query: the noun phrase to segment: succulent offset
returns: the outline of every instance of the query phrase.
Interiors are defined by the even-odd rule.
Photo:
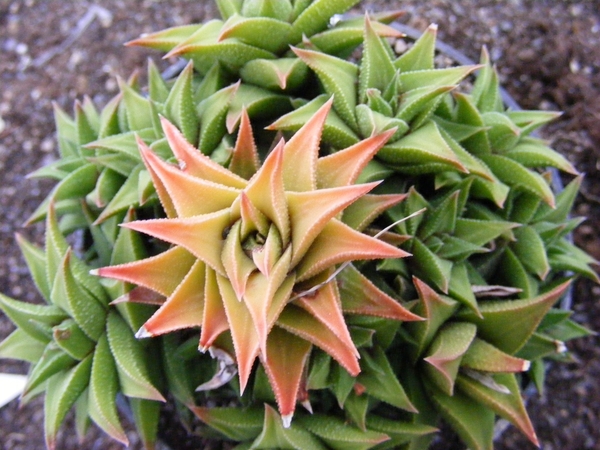
[[[511,111],[503,105],[496,73],[485,50],[480,65],[435,67],[436,26],[430,26],[408,51],[397,56],[388,40],[401,36],[390,24],[400,12],[329,20],[359,2],[355,0],[216,0],[222,19],[166,30],[131,41],[191,60],[175,80],[164,80],[151,63],[146,95],[136,77],[120,82],[120,93],[99,113],[89,100],[76,104],[74,118],[55,110],[61,159],[35,174],[56,179],[58,184],[29,221],[46,220],[45,250],[18,238],[45,305],[30,305],[1,295],[0,307],[19,328],[0,345],[0,357],[25,359],[33,364],[24,400],[45,391],[47,447],[55,448],[57,431],[68,410],[75,405],[79,434],[83,434],[90,418],[112,437],[126,443],[116,410],[116,393],[125,394],[146,448],[155,446],[160,402],[168,397],[186,410],[241,448],[427,448],[441,417],[470,448],[491,449],[496,415],[513,423],[537,446],[537,438],[522,401],[522,384],[529,379],[542,390],[546,359],[566,359],[564,341],[588,334],[557,306],[576,274],[599,280],[591,266],[596,262],[569,241],[569,234],[582,220],[569,217],[581,180],[574,166],[531,132],[557,116],[544,111]],[[548,167],[576,176],[560,193],[552,184]],[[81,229],[84,249],[76,255],[64,238]]]

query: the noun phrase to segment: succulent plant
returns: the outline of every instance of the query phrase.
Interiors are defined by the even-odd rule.
[[[120,83],[120,93],[99,112],[88,99],[75,106],[74,119],[56,108],[60,160],[34,174],[57,179],[55,188],[29,221],[46,220],[45,250],[18,238],[45,305],[30,305],[1,295],[0,307],[19,328],[0,345],[0,357],[21,358],[33,363],[24,400],[46,392],[46,437],[50,449],[66,412],[75,404],[81,434],[89,417],[115,439],[126,442],[116,411],[117,392],[127,396],[146,447],[154,447],[160,401],[173,398],[184,423],[194,416],[206,424],[199,433],[239,442],[238,448],[427,448],[441,417],[470,448],[491,449],[496,416],[504,417],[538,445],[522,399],[522,388],[529,380],[542,390],[545,361],[567,359],[564,341],[589,334],[558,305],[576,274],[597,280],[593,259],[569,241],[569,234],[582,220],[569,216],[582,179],[573,166],[532,132],[557,115],[545,111],[512,111],[503,104],[497,75],[484,49],[479,65],[435,67],[436,26],[431,26],[404,54],[396,55],[389,41],[401,35],[390,24],[400,13],[330,19],[357,4],[357,0],[216,0],[222,19],[165,30],[131,41],[192,60],[174,80],[164,80],[151,62],[147,89],[134,77]],[[548,167],[574,176],[561,192],[554,187]],[[72,251],[66,237],[83,230],[83,251]]]
[[[334,154],[318,158],[320,132],[331,103],[327,103],[289,141],[277,143],[260,167],[249,122],[243,118],[230,167],[242,174],[252,175],[249,180],[232,171],[223,168],[191,146],[174,126],[165,120],[163,126],[169,143],[179,162],[179,168],[161,161],[140,139],[140,151],[153,180],[168,218],[129,222],[126,227],[174,244],[169,250],[148,259],[97,269],[97,275],[118,279],[151,289],[167,297],[164,304],[137,333],[137,337],[149,337],[188,327],[202,327],[199,346],[203,350],[211,348],[222,333],[228,331],[234,348],[241,393],[246,388],[257,355],[265,369],[285,422],[289,427],[307,358],[314,344],[337,360],[353,377],[359,373],[358,354],[343,317],[344,312],[376,315],[403,321],[420,319],[374,287],[376,296],[347,304],[330,278],[336,265],[356,260],[405,257],[407,253],[394,246],[355,230],[343,220],[364,227],[383,209],[402,200],[404,196],[366,196],[378,183],[354,184],[356,178],[391,133],[375,136]],[[172,270],[174,260],[178,261],[178,271]],[[342,220],[335,218],[343,212]]]
[[[149,363],[151,354],[157,352],[156,345],[146,345],[135,339],[132,327],[140,326],[138,321],[150,313],[145,306],[124,304],[116,308],[110,306],[110,301],[120,295],[122,286],[104,287],[99,280],[88,273],[90,268],[75,255],[59,228],[52,203],[47,214],[45,250],[40,248],[19,236],[18,240],[35,282],[46,303],[32,304],[15,300],[0,294],[0,308],[19,327],[0,344],[0,357],[30,361],[31,368],[21,401],[26,402],[45,391],[44,430],[48,449],[56,448],[56,434],[68,411],[75,406],[77,433],[83,437],[91,419],[110,436],[124,444],[128,442],[117,412],[117,393],[127,396],[135,418],[137,428],[147,447],[152,447],[155,440],[160,402],[165,399],[155,386],[161,375]],[[124,261],[141,256],[132,251],[138,239],[130,230],[122,229],[117,235],[112,258],[114,262]]]

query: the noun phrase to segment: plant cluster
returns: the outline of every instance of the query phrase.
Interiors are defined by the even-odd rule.
[[[443,418],[470,448],[491,449],[496,417],[511,421],[535,444],[539,443],[522,401],[522,386],[529,381],[542,390],[545,360],[568,358],[563,341],[588,334],[558,305],[576,274],[595,279],[594,260],[570,242],[569,234],[582,220],[569,216],[582,178],[568,161],[531,132],[557,116],[545,111],[513,111],[503,106],[497,74],[484,50],[479,65],[435,67],[436,27],[432,25],[401,55],[389,43],[402,35],[390,24],[401,14],[393,12],[331,20],[355,5],[357,0],[216,0],[222,19],[160,31],[128,43],[148,46],[190,61],[175,79],[165,80],[150,62],[146,87],[135,76],[119,82],[120,93],[99,111],[88,99],[76,104],[73,116],[55,109],[60,159],[33,174],[56,179],[56,185],[28,222],[46,221],[45,248],[17,238],[44,303],[34,305],[0,295],[0,307],[18,328],[0,344],[0,357],[22,359],[32,364],[22,402],[44,392],[46,446],[55,449],[57,430],[73,406],[80,436],[91,421],[126,445],[116,400],[124,395],[146,448],[155,446],[161,402],[173,401],[182,422],[201,419],[200,435],[237,442],[236,448],[343,449],[427,448]],[[560,193],[552,186],[550,168],[574,176]],[[80,251],[74,251],[68,238],[76,232],[83,236]]]

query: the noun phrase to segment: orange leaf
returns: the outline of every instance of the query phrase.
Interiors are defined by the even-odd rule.
[[[287,243],[289,239],[290,227],[282,175],[282,167],[284,143],[282,139],[269,155],[260,169],[249,182],[245,192],[252,203],[259,210],[272,222],[277,226],[282,238],[282,242]]]
[[[297,267],[297,276],[300,281],[305,280],[338,263],[355,260],[365,260],[385,258],[400,258],[409,255],[405,251],[374,238],[354,230],[336,219],[331,219],[315,240],[307,253]]]
[[[283,178],[286,191],[295,191],[302,192],[315,190],[317,186],[316,173],[317,161],[321,136],[327,115],[332,105],[333,98],[331,98],[313,114],[311,118],[297,131],[285,146],[284,150],[283,169]]]
[[[144,328],[149,335],[154,336],[178,329],[195,327],[201,325],[204,312],[204,291],[205,265],[201,260],[196,260],[196,262],[174,292],[161,307],[153,315],[144,325]]]
[[[278,405],[280,414],[289,421],[294,412],[301,379],[311,347],[310,342],[289,333],[278,327],[274,327],[269,336],[267,343],[267,350],[266,357],[261,358]]]
[[[104,277],[113,278],[143,286],[153,290],[165,296],[171,295],[176,288],[195,262],[196,258],[184,248],[180,247],[174,247],[166,251],[155,256],[149,258],[115,266],[110,266],[101,268],[91,271],[93,274]]]
[[[346,186],[334,188],[303,192],[286,192],[288,203],[289,213],[292,226],[292,243],[293,253],[292,265],[295,266],[302,258],[319,233],[323,230],[329,221],[347,206],[379,184],[379,182],[366,184]]]
[[[321,188],[328,188],[349,185],[354,183],[362,171],[377,152],[384,145],[394,132],[396,130],[389,130],[360,141],[352,146],[321,158],[317,162],[317,185]]]
[[[155,237],[180,246],[186,249],[195,256],[203,261],[219,273],[225,274],[221,261],[222,246],[224,232],[230,225],[230,211],[226,209],[213,213],[189,218],[158,219],[131,222],[122,225],[131,229],[148,234]]]
[[[163,161],[155,154],[148,149],[140,148],[144,162],[152,175],[154,182],[158,178],[164,191],[161,195],[167,194],[176,211],[178,217],[182,218],[211,213],[231,206],[240,193],[238,189],[231,188],[224,185],[212,182],[205,179],[190,175],[170,164]]]
[[[161,117],[161,123],[168,142],[175,156],[179,161],[182,172],[202,179],[237,189],[242,189],[246,186],[247,181],[218,164],[202,153],[187,141],[180,131],[164,117]]]

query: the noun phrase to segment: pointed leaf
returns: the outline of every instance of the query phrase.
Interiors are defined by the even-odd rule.
[[[485,405],[494,411],[500,416],[509,421],[522,431],[535,446],[539,446],[539,442],[530,420],[525,409],[517,380],[514,374],[498,374],[493,377],[497,382],[506,387],[510,390],[510,394],[500,393],[483,385],[472,378],[461,375],[457,378],[457,384],[460,390],[467,395]]]
[[[151,383],[146,365],[147,358],[141,345],[135,338],[132,331],[124,320],[116,312],[111,312],[108,317],[107,324],[107,334],[110,350],[114,358],[116,367],[119,377],[122,392],[128,396],[160,401],[166,401],[160,393]]]
[[[119,384],[116,366],[110,350],[106,335],[102,335],[97,344],[93,359],[90,381],[89,385],[88,406],[89,415],[96,424],[103,430],[112,437],[125,445],[128,445],[128,440],[119,420],[116,407],[116,396],[119,388]]]
[[[349,425],[342,420],[336,417],[319,415],[304,416],[299,422],[307,429],[323,440],[330,448],[338,450],[367,450],[375,445],[389,440],[389,436],[383,433],[369,430],[364,431]]]
[[[280,413],[285,421],[290,421],[295,408],[300,382],[309,353],[312,345],[308,342],[275,326],[269,334],[267,342],[267,355],[261,357],[262,362],[268,376],[275,395]]]
[[[263,418],[264,414],[261,408],[255,407],[247,408],[225,407],[201,407],[193,406],[189,409],[203,422],[227,437],[236,441],[245,441],[254,438],[259,435],[263,426]]]
[[[354,109],[357,103],[355,83],[358,73],[358,67],[352,63],[338,58],[315,51],[293,48],[296,55],[301,59],[316,73],[324,87],[325,92],[330,96],[334,96],[333,104],[336,111],[340,116],[353,130],[357,130],[357,125],[354,113]]]
[[[463,356],[468,349],[475,337],[477,329],[475,325],[463,322],[446,323],[439,331],[428,349],[427,356],[423,359],[430,365],[425,365],[425,371],[438,388],[448,395],[453,395],[454,389],[454,385]]]
[[[469,321],[476,324],[482,338],[509,354],[513,354],[520,349],[535,330],[548,310],[564,294],[571,281],[566,281],[550,291],[536,297],[524,299],[480,302],[480,311],[483,318],[476,317],[471,311],[464,310],[458,313],[458,318]]]
[[[49,381],[44,406],[44,431],[47,447],[50,449],[55,449],[56,435],[68,412],[86,388],[89,382],[92,364],[92,356],[90,355],[67,372],[61,373],[57,375]]]
[[[462,358],[461,365],[471,369],[486,372],[523,372],[528,370],[530,366],[530,362],[526,360],[509,355],[483,340],[479,338],[475,338]]]
[[[377,345],[372,351],[372,355],[366,351],[361,351],[362,359],[362,365],[363,371],[357,376],[357,381],[366,388],[366,392],[370,395],[378,399],[396,407],[412,413],[419,412],[411,402],[404,389],[397,378],[384,351]]]
[[[297,450],[305,448],[320,450],[326,449],[317,438],[303,427],[297,424],[284,423],[282,417],[271,407],[265,403],[265,409],[264,420],[261,434],[256,438],[252,444],[251,449],[269,449],[273,448],[291,450]]]

